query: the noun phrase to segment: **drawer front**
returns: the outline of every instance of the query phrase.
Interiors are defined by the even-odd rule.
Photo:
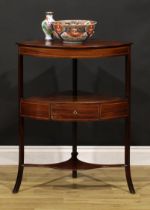
[[[112,103],[102,104],[101,107],[100,118],[103,119],[112,119],[126,117],[128,116],[128,103],[125,101],[121,102]]]
[[[41,104],[37,103],[25,102],[21,102],[20,111],[21,116],[25,117],[29,117],[31,118],[47,120],[50,119],[50,113],[49,115],[50,110],[49,108],[49,104]]]
[[[51,107],[51,118],[54,120],[71,121],[75,121],[82,120],[80,121],[88,120],[90,121],[94,120],[98,120],[99,118],[99,105],[97,104],[84,104],[64,103],[59,103],[55,104],[52,104]]]

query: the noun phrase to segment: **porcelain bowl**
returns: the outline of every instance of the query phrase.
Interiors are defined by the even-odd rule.
[[[58,20],[60,21],[55,21],[52,23],[53,33],[54,37],[61,40],[66,43],[81,43],[89,38],[93,36],[97,22],[92,20]]]

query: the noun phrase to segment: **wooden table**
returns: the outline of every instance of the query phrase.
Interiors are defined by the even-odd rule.
[[[54,41],[50,42],[40,41],[29,41],[18,43],[18,87],[19,119],[19,158],[18,173],[15,186],[14,185],[13,193],[18,193],[21,184],[24,166],[33,167],[47,167],[72,170],[72,177],[77,178],[77,170],[82,169],[90,169],[104,167],[125,167],[126,179],[130,193],[135,193],[131,177],[130,164],[130,152],[131,110],[131,57],[131,43],[124,43],[116,41],[98,41],[93,40],[80,44],[63,44],[62,42]],[[61,121],[65,122],[68,121],[72,122],[72,128],[73,138],[71,158],[67,161],[53,164],[36,164],[24,163],[24,119],[25,117],[37,120],[46,120]],[[86,122],[91,121],[108,120],[117,119],[121,118],[125,120],[125,160],[124,164],[117,164],[113,165],[107,164],[93,164],[81,161],[77,157],[78,154],[77,149],[77,122],[82,121]],[[52,94],[47,97],[37,97],[23,98],[23,56],[29,56],[49,58],[63,58],[72,59],[73,78],[73,86],[71,94]],[[124,97],[104,97],[97,95],[90,95],[79,93],[77,89],[77,63],[78,59],[88,59],[97,58],[112,57],[115,56],[125,56],[125,93]]]

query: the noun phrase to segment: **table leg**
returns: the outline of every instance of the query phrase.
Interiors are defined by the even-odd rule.
[[[73,139],[72,154],[72,159],[74,163],[74,168],[76,168],[77,158],[78,153],[77,150],[77,122],[73,122],[72,125],[72,133]],[[77,95],[77,59],[73,59],[72,61],[73,61],[72,65],[73,71],[73,78],[72,76],[73,84],[73,96],[76,97]],[[72,172],[72,176],[73,178],[77,178],[77,169],[73,169]]]
[[[73,140],[72,153],[72,157],[73,163],[74,167],[73,165],[74,169],[72,171],[72,178],[77,178],[77,168],[76,170],[77,166],[77,154],[78,156],[77,147],[77,124],[78,123],[74,122],[72,124],[72,134]]]
[[[131,175],[130,162],[130,153],[131,135],[131,51],[130,47],[129,50],[129,54],[125,57],[125,61],[126,69],[125,67],[126,86],[125,84],[126,90],[126,96],[128,99],[128,104],[129,110],[128,117],[125,121],[125,170],[126,178],[128,186],[130,193],[134,194],[135,192],[134,187],[132,181]]]
[[[134,186],[133,185],[131,176],[130,161],[130,121],[128,118],[125,122],[126,135],[125,144],[125,170],[126,178],[128,186],[130,193],[135,194]]]
[[[24,136],[23,138],[24,132],[24,119],[20,117],[19,122],[19,159],[18,172],[15,185],[13,191],[13,193],[17,193],[19,190],[22,180],[23,175],[24,163],[24,139],[23,141]]]
[[[24,118],[20,116],[20,100],[23,96],[23,57],[24,56],[20,55],[18,57],[18,116],[18,125],[19,141],[19,159],[18,172],[15,185],[13,191],[13,193],[17,193],[18,192],[22,181],[24,165]]]

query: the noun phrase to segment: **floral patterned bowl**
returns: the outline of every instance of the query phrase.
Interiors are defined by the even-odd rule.
[[[97,22],[92,20],[58,20],[60,21],[55,21],[52,23],[53,33],[54,37],[55,37],[61,40],[65,43],[80,43],[86,40],[92,36],[94,34],[95,26]]]

